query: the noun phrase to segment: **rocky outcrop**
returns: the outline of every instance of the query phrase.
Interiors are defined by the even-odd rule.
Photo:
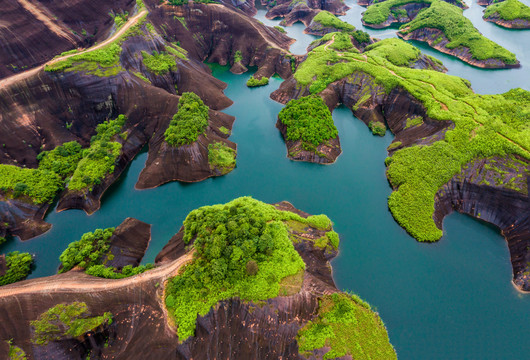
[[[526,19],[524,19],[518,18],[520,19],[506,20],[502,19],[496,12],[488,17],[483,17],[484,21],[492,22],[498,25],[506,28],[515,29],[530,29],[530,21]]]
[[[270,8],[266,15],[267,19],[284,18],[281,25],[289,26],[300,20],[306,26],[308,26],[314,16],[321,10],[325,10],[335,15],[345,15],[349,7],[345,5],[342,0],[328,0],[324,1],[310,0],[295,1],[289,0],[279,0],[274,7]]]
[[[442,229],[442,222],[444,217],[453,211],[464,213],[497,226],[506,240],[509,248],[513,272],[513,281],[516,287],[524,291],[530,291],[530,199],[528,195],[530,164],[522,158],[516,164],[508,158],[479,159],[465,166],[463,171],[454,177],[437,192],[434,218],[438,227]],[[515,181],[514,187],[525,186],[527,190],[522,192],[507,188],[507,184],[513,184],[512,177]],[[504,175],[501,182],[498,170],[492,169],[492,165],[509,176]],[[524,178],[517,177],[522,173]]]
[[[196,141],[188,145],[172,146],[165,141],[164,133],[167,127],[159,130],[153,137],[150,144],[149,155],[146,164],[139,177],[136,188],[141,189],[153,188],[171,181],[193,182],[200,181],[213,176],[224,175],[218,170],[211,166],[208,159],[209,145],[215,143],[222,143],[236,151],[236,144],[226,139],[229,135],[219,130],[222,127],[231,130],[235,118],[218,112],[210,111],[210,116],[209,125],[205,133],[200,135]]]
[[[128,265],[135,267],[139,265],[146,251],[151,238],[151,225],[133,218],[126,218],[123,223],[118,226],[109,240],[110,245],[109,254],[113,255],[112,259],[105,262],[105,266],[120,269]]]
[[[82,0],[71,2],[57,2],[46,0],[37,1],[19,0],[4,0],[1,5],[2,9],[2,25],[0,29],[0,79],[42,64],[63,52],[81,47],[87,47],[106,38],[114,27],[114,20],[108,13],[133,12],[135,1],[129,0],[120,0],[111,2]]]
[[[278,118],[276,126],[281,132],[286,144],[287,150],[287,157],[292,160],[309,162],[323,164],[330,164],[335,162],[338,157],[342,152],[340,145],[340,141],[338,136],[318,145],[314,151],[310,151],[305,149],[301,140],[294,141],[287,139],[287,127]]]
[[[35,237],[44,233],[50,229],[51,225],[43,221],[45,215],[50,205],[48,204],[34,204],[30,201],[26,201],[23,199],[11,199],[0,196],[0,237],[4,237],[9,234],[14,236],[18,236],[21,240],[26,240]]]
[[[6,259],[4,254],[1,254],[0,257],[0,277],[4,275],[6,275],[5,274],[7,270],[7,266]]]
[[[471,65],[482,68],[516,68],[520,67],[520,62],[518,61],[514,64],[508,64],[500,59],[495,58],[491,58],[483,60],[478,60],[474,58],[469,48],[461,46],[451,49],[446,47],[449,41],[443,32],[439,29],[427,28],[421,28],[404,35],[400,32],[397,33],[399,37],[403,38],[405,40],[415,40],[425,42],[439,51],[456,57],[465,62]]]

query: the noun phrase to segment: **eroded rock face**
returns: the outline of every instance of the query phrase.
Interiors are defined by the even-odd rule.
[[[7,270],[7,265],[6,261],[5,254],[1,254],[0,257],[0,276],[6,275],[5,274]]]
[[[139,265],[146,251],[151,238],[151,225],[133,218],[126,218],[123,223],[116,228],[110,239],[110,247],[109,252],[113,255],[113,259],[106,262],[104,266],[120,269],[128,265],[135,267]]]
[[[488,17],[484,17],[482,18],[486,21],[492,22],[498,25],[506,28],[519,29],[530,29],[530,21],[526,19],[521,19],[505,20],[501,18],[498,14],[494,14],[494,15]]]
[[[106,38],[115,24],[109,13],[132,12],[136,1],[128,0],[119,0],[110,2],[100,1],[86,1],[58,2],[46,0],[36,1],[20,0],[3,0],[2,5],[2,25],[0,29],[0,79],[42,64],[63,52],[80,47],[87,47]]]
[[[524,291],[530,291],[530,199],[528,195],[528,173],[530,173],[530,164],[523,159],[519,159],[522,163],[526,163],[522,171],[510,166],[505,166],[510,160],[506,158],[495,158],[495,165],[516,178],[519,173],[525,174],[526,179],[520,180],[522,186],[527,186],[527,191],[523,193],[506,188],[508,182],[497,185],[487,165],[490,161],[486,159],[477,160],[467,165],[461,173],[453,177],[450,182],[443,186],[436,195],[436,203],[434,218],[439,228],[441,229],[443,218],[454,210],[496,225],[500,230],[507,242],[510,254],[513,271],[513,281],[516,287]]]
[[[308,26],[314,16],[321,10],[325,10],[335,15],[345,15],[349,7],[345,5],[343,1],[339,0],[326,0],[322,1],[314,0],[298,1],[284,0],[276,1],[276,5],[269,9],[266,15],[267,19],[284,18],[282,25],[289,26],[300,20],[306,26]]]

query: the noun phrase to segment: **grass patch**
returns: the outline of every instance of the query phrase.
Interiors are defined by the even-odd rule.
[[[35,330],[32,342],[37,345],[45,345],[52,341],[56,341],[70,337],[76,338],[103,325],[112,323],[112,314],[106,311],[103,315],[94,317],[87,317],[88,306],[83,302],[74,302],[70,304],[59,304],[49,309],[45,312],[41,314],[37,320],[31,321],[31,325]]]
[[[230,134],[230,130],[227,128],[223,126],[222,125],[219,129],[220,132],[226,135]]]
[[[287,276],[281,280],[279,284],[280,285],[279,296],[291,296],[297,294],[301,290],[303,283],[305,270],[300,270],[299,272],[293,275]]]
[[[165,132],[165,139],[167,143],[173,146],[178,146],[190,144],[196,141],[201,133],[204,133],[208,125],[209,115],[209,108],[205,105],[200,97],[194,93],[190,92],[184,92],[179,100],[178,112],[174,116],[170,123],[168,128]]]
[[[318,13],[311,21],[318,23],[323,27],[332,28],[349,32],[352,32],[356,30],[354,26],[337,18],[336,16],[327,11],[323,10]]]
[[[383,136],[386,134],[386,127],[384,123],[374,121],[370,121],[368,125],[369,128],[374,135]]]
[[[404,129],[406,129],[412,127],[418,126],[422,124],[423,124],[423,118],[420,116],[414,116],[416,117],[408,118],[407,117],[405,125]]]
[[[300,354],[310,357],[312,351],[326,347],[331,349],[324,354],[324,359],[332,359],[349,355],[354,359],[397,359],[395,351],[390,343],[386,329],[380,317],[372,311],[369,305],[354,295],[335,293],[331,295],[324,295],[319,304],[318,317],[314,320],[307,323],[303,328],[299,330],[297,338]]]
[[[301,140],[303,149],[309,151],[316,151],[317,146],[325,142],[338,136],[338,131],[335,126],[330,111],[321,98],[317,96],[310,96],[290,101],[280,112],[278,116],[281,123],[287,127],[286,132],[286,139],[294,141]]]
[[[23,349],[19,347],[12,344],[12,340],[8,340],[7,342],[9,346],[9,350],[8,355],[9,360],[26,360],[27,358],[26,354]]]

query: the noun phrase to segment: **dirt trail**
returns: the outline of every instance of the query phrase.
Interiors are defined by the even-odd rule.
[[[36,6],[30,2],[26,0],[17,0],[20,5],[33,15],[35,16],[35,18],[43,23],[53,32],[59,36],[64,38],[68,40],[74,44],[77,42],[75,38],[65,25],[62,27],[47,14]]]
[[[0,81],[0,88],[4,88],[33,75],[37,73],[47,65],[52,64],[56,62],[64,60],[74,56],[90,52],[101,48],[111,43],[117,39],[125,33],[128,29],[136,24],[142,17],[148,13],[145,9],[129,19],[125,25],[109,38],[102,42],[80,52],[59,57],[51,60],[46,63],[41,65],[37,67],[15,75],[11,76]],[[18,0],[21,1],[26,1],[24,0]]]
[[[10,285],[0,287],[0,299],[13,296],[40,293],[83,293],[101,291],[105,291],[132,286],[138,286],[142,284],[156,279],[160,282],[164,281],[168,278],[177,274],[181,267],[191,261],[193,256],[193,251],[174,261],[138,275],[122,279],[106,279],[89,276],[85,274],[79,273],[77,279],[66,278],[62,275],[40,278]]]

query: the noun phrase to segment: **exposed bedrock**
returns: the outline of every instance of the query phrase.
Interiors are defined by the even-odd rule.
[[[157,30],[169,41],[178,41],[190,54],[193,58],[221,64],[233,66],[236,62],[236,53],[241,56],[240,64],[245,67],[256,66],[262,75],[269,77],[276,73],[285,79],[292,74],[290,60],[287,56],[289,47],[295,41],[271,26],[267,26],[233,8],[217,4],[191,4],[183,6],[173,6],[165,5],[155,8],[148,17],[157,26]]]
[[[494,14],[488,17],[483,17],[484,21],[492,22],[498,25],[506,28],[517,29],[530,29],[530,21],[526,19],[524,19],[518,18],[520,19],[506,20],[502,19],[498,14]]]
[[[259,304],[244,302],[236,298],[219,302],[209,313],[197,319],[196,335],[179,344],[175,331],[168,323],[167,313],[162,302],[164,283],[169,277],[174,276],[179,265],[186,263],[183,256],[187,251],[182,241],[183,228],[159,254],[156,268],[136,277],[117,280],[111,280],[92,277],[75,270],[62,274],[44,278],[28,280],[0,288],[0,317],[5,320],[0,323],[0,339],[13,339],[13,344],[23,349],[31,359],[59,359],[86,358],[89,353],[99,359],[212,359],[221,357],[239,359],[254,358],[259,359],[278,358],[300,358],[296,336],[300,328],[315,316],[321,295],[337,292],[333,279],[329,260],[335,256],[336,252],[315,247],[314,240],[324,235],[325,231],[312,228],[303,234],[307,239],[296,242],[295,247],[305,262],[306,268],[301,289],[293,295],[276,297]],[[67,304],[75,301],[87,303],[88,316],[98,316],[105,312],[112,312],[112,325],[105,325],[75,338],[64,335],[57,341],[51,341],[46,345],[37,345],[32,342],[34,330],[30,323],[48,309],[58,304]],[[115,232],[112,243],[117,244],[115,237],[123,237],[123,244],[135,244],[138,237],[145,239],[148,225],[128,218]],[[295,209],[290,203],[283,202],[275,205],[278,209],[293,211],[304,217],[309,215]],[[9,348],[3,345],[0,349],[0,357],[4,358]]]
[[[151,225],[133,218],[126,218],[115,230],[109,241],[110,241],[110,246],[109,253],[113,254],[113,259],[106,261],[105,266],[120,269],[128,265],[135,267],[139,265],[146,251],[151,238]]]
[[[42,64],[65,51],[81,47],[87,47],[106,38],[114,26],[114,20],[108,13],[134,12],[135,0],[119,0],[110,2],[82,0],[59,2],[48,0],[33,1],[23,0],[2,0],[0,4],[2,11],[2,26],[0,26],[0,79]]]
[[[177,110],[179,97],[176,93],[175,84],[179,92],[194,91],[211,109],[222,109],[232,103],[222,92],[226,85],[210,75],[210,70],[200,62],[190,58],[186,60],[178,59],[176,70],[160,75],[149,72],[138,55],[141,51],[165,51],[165,44],[159,36],[146,41],[142,36],[135,36],[125,41],[120,61],[125,70],[111,77],[100,77],[79,72],[50,73],[43,71],[0,90],[0,128],[3,134],[1,142],[5,144],[0,152],[0,163],[34,168],[38,166],[37,155],[41,150],[50,150],[68,141],[77,141],[84,147],[88,146],[97,125],[120,114],[126,115],[128,119],[123,129],[127,137],[115,137],[123,146],[113,173],[109,174],[97,185],[83,191],[65,191],[59,201],[58,210],[73,208],[84,209],[88,214],[99,209],[101,196],[116,180],[134,157],[147,143],[157,144],[156,155],[161,156],[158,145],[152,135],[156,133],[162,133]],[[3,230],[6,222],[10,233],[25,239],[33,237],[49,229],[49,225],[42,221],[48,206],[35,206],[29,201],[9,200],[0,203],[5,210],[1,213]],[[205,178],[204,173],[208,171],[212,177],[218,173],[211,169],[206,161],[180,168],[188,174],[177,177],[196,182]],[[210,126],[216,130],[223,125],[230,130],[233,118],[213,110],[215,120]],[[146,82],[132,72],[138,72],[151,82]],[[221,134],[217,137],[211,136],[210,142],[227,135]],[[151,181],[157,176],[151,172]],[[164,177],[159,183],[165,182]]]
[[[321,10],[325,10],[335,15],[345,15],[349,7],[345,5],[343,1],[339,0],[326,0],[322,1],[316,0],[299,1],[283,0],[279,0],[275,6],[269,9],[266,15],[267,19],[284,18],[283,24],[289,26],[300,20],[306,26],[308,26],[313,17]]]
[[[443,186],[437,193],[434,218],[438,227],[442,228],[443,218],[454,210],[467,214],[497,226],[506,240],[509,249],[513,271],[513,281],[516,287],[524,291],[530,291],[530,200],[526,191],[526,194],[506,188],[502,184],[497,186],[488,185],[484,183],[494,183],[486,165],[487,160],[483,159],[469,164],[461,173],[452,178],[450,182]],[[514,178],[519,173],[514,168],[504,167],[503,172],[513,172]],[[495,167],[501,167],[504,159],[496,159]],[[530,163],[525,168],[530,172]],[[528,175],[524,184],[528,186]]]
[[[441,30],[432,28],[421,28],[404,35],[399,32],[396,34],[405,40],[415,40],[425,42],[439,51],[454,56],[471,65],[482,68],[516,68],[520,67],[520,62],[518,61],[514,64],[507,64],[500,59],[492,58],[481,60],[474,59],[472,54],[468,48],[462,46],[450,49],[445,46],[450,42]],[[437,40],[441,37],[441,41]]]

